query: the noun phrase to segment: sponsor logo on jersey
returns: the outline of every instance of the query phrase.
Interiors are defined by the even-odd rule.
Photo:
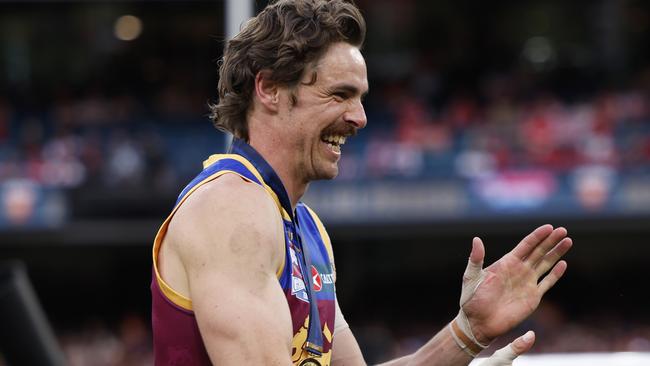
[[[327,274],[322,274],[320,275],[323,283],[326,284],[332,284],[334,283],[333,278],[333,274],[331,273]]]
[[[317,292],[322,290],[324,284],[330,285],[334,283],[333,278],[333,273],[319,273],[315,266],[312,265],[311,271],[312,281],[313,287]]]
[[[312,264],[311,269],[312,283],[315,291],[320,291],[322,288],[323,282],[320,275],[315,267]]]

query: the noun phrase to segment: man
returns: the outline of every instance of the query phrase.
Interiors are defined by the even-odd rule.
[[[365,61],[359,50],[365,37],[365,23],[356,6],[343,0],[282,0],[269,5],[227,44],[220,69],[219,104],[212,108],[216,126],[235,134],[230,154],[214,155],[204,163],[205,170],[181,192],[176,206],[161,228],[154,242],[154,277],[152,284],[154,347],[156,365],[365,365],[361,351],[337,304],[334,285],[336,276],[329,237],[315,213],[299,201],[311,181],[336,177],[342,144],[367,124],[362,99],[368,90]],[[484,247],[480,239],[475,238],[464,278],[458,316],[415,354],[386,363],[390,365],[466,365],[494,339],[516,326],[536,308],[542,295],[562,276],[567,264],[560,259],[572,244],[565,229],[544,225],[531,233],[507,255],[483,270]],[[487,365],[509,365],[515,357],[531,348],[534,337],[531,331],[491,357]]]

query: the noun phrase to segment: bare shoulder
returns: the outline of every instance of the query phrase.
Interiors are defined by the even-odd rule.
[[[205,184],[188,197],[178,210],[171,221],[167,235],[171,249],[177,253],[188,271],[197,266],[203,266],[208,262],[221,268],[243,260],[275,270],[283,254],[283,231],[282,220],[275,202],[263,188],[257,184],[246,181],[234,174],[227,174]]]

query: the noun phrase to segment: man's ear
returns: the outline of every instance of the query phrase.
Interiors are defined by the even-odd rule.
[[[280,97],[280,89],[278,84],[270,79],[270,71],[266,70],[260,70],[255,77],[255,93],[260,103],[266,108],[277,113]]]

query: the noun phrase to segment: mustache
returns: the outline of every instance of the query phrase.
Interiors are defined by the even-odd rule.
[[[321,136],[334,135],[339,135],[348,137],[352,137],[356,135],[358,131],[358,129],[348,124],[342,124],[340,125],[334,125],[327,128],[323,130]]]

